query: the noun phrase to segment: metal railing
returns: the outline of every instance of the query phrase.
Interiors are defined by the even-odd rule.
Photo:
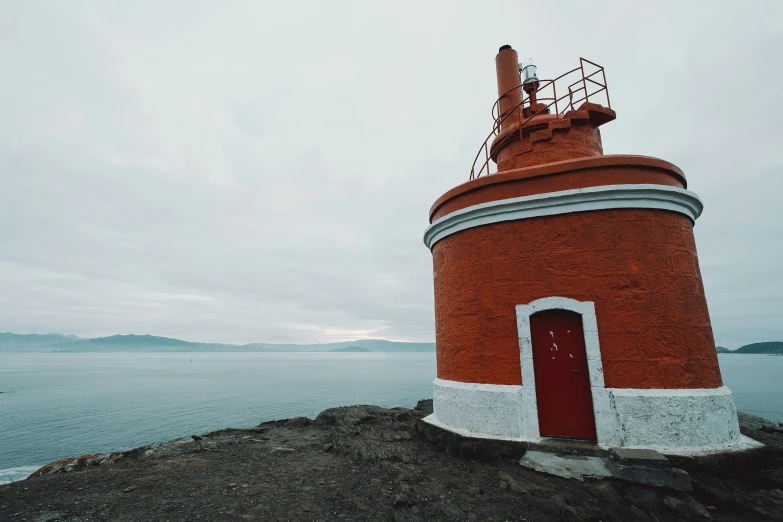
[[[601,100],[605,99],[607,108],[611,108],[607,84],[603,67],[584,58],[580,58],[580,66],[565,73],[552,80],[545,80],[539,81],[539,85],[535,90],[533,99],[537,106],[543,105],[527,117],[523,119],[524,109],[531,106],[531,96],[527,96],[517,105],[500,112],[500,104],[501,100],[523,86],[518,86],[511,89],[498,98],[492,108],[492,114],[494,121],[493,128],[475,156],[470,175],[471,180],[490,173],[490,141],[500,133],[501,127],[504,123],[513,123],[513,115],[516,114],[520,142],[522,139],[524,126],[535,117],[541,114],[550,114],[550,108],[554,107],[555,114],[562,115],[571,110],[575,110],[578,104],[590,101],[592,97],[600,93],[604,93]],[[477,172],[476,168],[483,149],[485,159]],[[586,64],[595,68],[593,72],[585,71]],[[565,94],[558,96],[558,84],[560,88],[560,92]],[[600,74],[600,81],[593,78]]]

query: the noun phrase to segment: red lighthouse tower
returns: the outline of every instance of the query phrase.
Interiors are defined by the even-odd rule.
[[[699,197],[688,190],[684,173],[671,163],[647,156],[603,155],[599,126],[614,120],[603,68],[582,58],[578,67],[551,81],[538,80],[535,65],[520,66],[516,51],[504,45],[496,57],[499,98],[492,110],[496,120],[471,169],[470,180],[445,193],[432,206],[424,241],[433,254],[438,372],[433,391],[434,413],[425,419],[428,423],[465,436],[535,442],[549,436],[593,440],[603,447],[648,448],[671,454],[693,454],[742,449],[754,444],[740,435],[732,394],[722,383],[693,237],[693,226],[703,207]]]

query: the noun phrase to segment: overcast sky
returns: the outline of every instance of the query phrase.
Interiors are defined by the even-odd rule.
[[[0,1],[0,331],[23,333],[63,332],[86,336],[141,332],[207,342],[325,342],[369,337],[417,341],[434,341],[431,255],[421,240],[431,203],[446,190],[467,180],[472,158],[491,127],[490,108],[496,97],[494,55],[506,43],[537,62],[540,77],[552,77],[576,66],[580,55],[604,65],[618,119],[602,128],[605,152],[653,155],[678,164],[707,207],[694,228],[716,343],[733,348],[749,342],[783,339],[783,112],[779,94],[783,80],[783,2],[431,2],[94,1]]]

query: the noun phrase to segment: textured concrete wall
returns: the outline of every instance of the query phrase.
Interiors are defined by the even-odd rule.
[[[678,390],[653,390],[607,389],[611,407],[607,412],[596,411],[596,422],[616,426],[616,440],[613,445],[620,447],[649,448],[668,454],[683,454],[706,453],[730,449],[734,446],[751,444],[741,436],[735,407],[731,392],[727,387],[714,389]]]
[[[602,393],[595,409],[599,447],[621,447],[654,449],[666,454],[695,455],[726,451],[735,451],[758,447],[758,443],[741,435],[731,391],[725,388],[661,390],[601,388]],[[475,384],[436,379],[433,384],[434,413],[423,420],[431,424],[468,437],[535,442],[540,442],[535,391],[532,386],[525,385],[519,386]]]
[[[595,302],[606,386],[616,388],[716,388],[722,385],[696,253],[691,220],[680,214],[661,210],[639,209],[615,209],[584,212],[498,223],[461,231],[437,242],[433,248],[438,378],[464,382],[519,385],[521,380],[515,306],[553,295]]]
[[[521,386],[504,386],[455,382],[436,379],[433,386],[433,398],[434,414],[440,426],[466,436],[479,436],[483,438],[494,438],[508,440],[534,440],[538,438],[538,425],[537,416],[526,413],[535,411],[535,395],[529,393],[523,398]],[[534,430],[524,429],[523,425],[534,420]]]

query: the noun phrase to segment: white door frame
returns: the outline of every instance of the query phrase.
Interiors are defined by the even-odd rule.
[[[541,438],[539,427],[530,321],[530,317],[535,313],[547,310],[566,310],[580,314],[582,319],[590,385],[596,426],[597,440],[601,445],[615,444],[616,432],[613,428],[616,423],[612,418],[608,392],[605,388],[595,307],[593,301],[579,301],[563,297],[546,297],[527,304],[515,306],[520,352],[520,362],[522,386],[521,391],[522,404],[525,412],[523,425],[521,425],[523,438],[534,440]]]

